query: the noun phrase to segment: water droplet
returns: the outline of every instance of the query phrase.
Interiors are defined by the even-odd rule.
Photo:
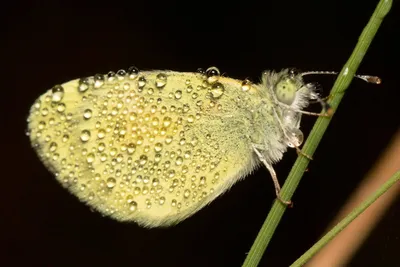
[[[139,164],[142,166],[146,164],[147,163],[147,159],[148,159],[146,155],[141,155],[139,159]]]
[[[103,152],[105,149],[105,144],[101,142],[101,143],[98,144],[98,150],[99,152]]]
[[[167,77],[164,73],[160,73],[156,76],[156,80],[155,83],[156,87],[160,89],[164,87],[165,87],[165,86],[167,82]]]
[[[61,101],[64,95],[64,90],[62,86],[61,85],[57,85],[52,88],[52,102],[56,103]]]
[[[156,152],[160,152],[162,150],[163,146],[161,143],[156,143],[154,147],[154,149]]]
[[[156,162],[160,162],[162,158],[162,155],[158,153],[156,155],[155,153],[154,161]]]
[[[136,142],[137,145],[139,145],[143,144],[144,140],[144,139],[142,136],[138,136]]]
[[[126,75],[126,71],[122,69],[117,71],[117,76],[118,80],[124,80],[124,79]]]
[[[116,148],[113,148],[111,149],[109,154],[113,157],[118,153],[116,152],[118,152]]]
[[[153,88],[149,88],[147,91],[148,94],[150,95],[154,94],[154,89]]]
[[[49,150],[52,152],[56,151],[58,146],[57,143],[53,142],[50,144]]]
[[[37,101],[34,105],[35,109],[39,110],[41,106],[41,102],[42,101],[38,100]]]
[[[93,163],[95,159],[95,157],[94,153],[89,153],[86,157],[87,162],[89,163]]]
[[[302,144],[304,140],[304,136],[301,130],[300,130],[296,128],[293,128],[288,130],[288,135],[290,139],[288,143],[286,144],[290,147],[298,147]]]
[[[181,90],[177,90],[175,93],[175,99],[181,99],[182,95],[182,91]]]
[[[220,72],[218,68],[214,67],[211,67],[206,70],[207,82],[210,84],[212,84],[218,81],[220,74]]]
[[[83,78],[79,80],[78,85],[78,91],[81,92],[85,92],[89,89],[90,83],[88,78]]]
[[[147,82],[145,78],[142,76],[140,78],[139,76],[138,83],[138,87],[139,89],[143,89]]]
[[[84,112],[83,117],[87,120],[91,118],[92,116],[92,110],[90,109],[86,109]]]
[[[158,178],[154,178],[152,182],[152,184],[155,188],[159,183],[159,179]]]
[[[213,84],[211,90],[211,94],[212,98],[217,99],[221,97],[224,93],[225,89],[223,85],[221,83],[217,82]]]
[[[127,150],[128,154],[133,154],[136,150],[136,145],[132,143],[130,143],[129,145],[128,143]]]
[[[146,208],[149,209],[150,209],[152,205],[151,206],[151,202],[150,199],[146,199],[145,201],[146,205]]]
[[[165,142],[166,144],[170,144],[172,142],[173,138],[173,137],[169,135],[167,136],[166,137]]]
[[[172,121],[173,120],[169,117],[164,117],[163,122],[163,126],[165,127],[169,127],[171,125]]]
[[[90,131],[86,130],[83,130],[81,133],[80,138],[83,142],[87,142],[90,138],[91,134]]]
[[[46,127],[46,123],[44,121],[40,121],[38,125],[38,127],[41,131],[42,130]]]
[[[99,129],[97,135],[97,136],[99,139],[103,139],[105,137],[106,133],[107,132],[103,129]]]
[[[185,138],[181,138],[179,142],[179,144],[183,146],[186,142],[186,139]]]
[[[133,212],[134,211],[136,211],[137,207],[137,203],[135,201],[131,201],[133,202],[129,203],[129,210]]]
[[[103,75],[99,74],[96,74],[94,77],[94,86],[95,88],[99,88],[103,86],[104,84],[104,80],[105,80]]]
[[[145,195],[148,193],[148,187],[147,186],[143,186],[142,194]]]
[[[251,86],[251,81],[250,81],[247,79],[246,79],[242,82],[241,87],[242,91],[246,92],[250,90]]]
[[[180,166],[183,162],[183,158],[179,156],[176,158],[175,164],[178,166]]]
[[[100,156],[100,158],[101,162],[105,162],[107,159],[107,155],[104,153],[103,152]]]
[[[177,201],[178,200],[174,199],[171,201],[171,204],[174,208],[177,204]]]
[[[135,187],[134,192],[135,196],[136,195],[140,194],[141,190],[140,187]]]
[[[138,76],[139,71],[138,68],[134,67],[136,66],[133,66],[129,67],[127,72],[128,74],[129,79],[133,80],[134,79]]]
[[[184,192],[184,196],[185,198],[189,198],[190,194],[191,193],[189,189],[186,189]]]
[[[134,199],[132,195],[129,195],[126,197],[127,203],[131,203],[133,200]]]
[[[107,81],[111,83],[112,82],[115,80],[115,76],[116,76],[115,72],[111,71],[107,73]]]
[[[42,116],[44,116],[48,115],[49,111],[48,108],[43,108],[41,112]]]
[[[160,112],[162,113],[160,114],[165,114],[167,111],[167,107],[163,106],[162,105]]]
[[[69,139],[69,135],[65,134],[64,136],[63,134],[62,140],[64,143],[68,141]]]
[[[106,182],[107,186],[107,187],[111,189],[112,188],[116,185],[116,179],[112,177],[108,178]]]
[[[124,83],[123,88],[125,91],[129,90],[130,88],[130,83]],[[131,100],[131,98],[129,95],[126,99],[126,101],[128,104]]]
[[[189,115],[187,120],[189,123],[193,123],[195,119],[196,118],[192,115]]]
[[[57,106],[57,111],[61,113],[65,111],[66,107],[64,103],[59,103]]]

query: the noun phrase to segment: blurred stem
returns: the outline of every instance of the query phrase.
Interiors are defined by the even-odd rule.
[[[397,183],[387,192],[377,200],[355,220],[342,231],[307,262],[307,267],[334,266],[348,266],[354,256],[377,225],[387,211],[400,195],[400,183]],[[400,170],[400,132],[400,127],[385,150],[379,157],[379,159],[369,171],[358,186],[354,191],[330,224],[324,234],[325,234],[357,207],[384,184],[389,177]]]
[[[344,94],[351,82],[378,29],[384,18],[390,10],[392,4],[392,0],[381,0],[378,4],[368,23],[361,34],[358,42],[353,52],[341,71],[334,85],[330,95],[329,103],[333,110],[337,109]],[[254,266],[258,265],[287,207],[275,199],[275,201],[250,250],[243,264],[244,267]],[[303,156],[299,155],[282,189],[281,193],[282,199],[291,199],[308,165],[309,159]],[[318,145],[332,118],[319,117],[316,122],[310,134],[305,143],[302,152],[312,157]]]
[[[315,244],[305,253],[290,266],[293,267],[302,266],[312,257],[324,246],[337,235],[349,224],[355,219],[372,204],[382,195],[392,187],[396,182],[400,181],[400,171],[398,171],[386,182],[373,194],[369,198],[356,208],[347,216]]]

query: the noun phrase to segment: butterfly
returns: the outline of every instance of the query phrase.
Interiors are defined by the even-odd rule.
[[[260,165],[266,167],[272,176],[277,197],[284,205],[291,202],[280,197],[280,186],[272,165],[280,160],[288,147],[299,149],[303,141],[303,135],[300,129],[301,114],[313,114],[303,110],[313,101],[321,102],[325,111],[329,106],[317,94],[315,85],[303,81],[303,74],[287,68],[279,72],[269,71],[263,72],[259,83],[225,77],[214,67],[196,72],[179,72],[163,70],[140,71],[134,67],[127,69],[73,80],[55,86],[39,97],[31,108],[28,120],[28,134],[33,147],[44,164],[55,176],[60,183],[83,202],[103,214],[119,221],[133,221],[144,227],[163,227],[177,224],[193,214],[227,191],[234,184],[245,177]]]

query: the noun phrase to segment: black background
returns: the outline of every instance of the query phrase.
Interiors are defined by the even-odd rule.
[[[180,71],[194,71],[200,67],[216,66],[229,77],[258,80],[263,70],[296,67],[301,70],[340,70],[352,51],[362,30],[379,1],[244,1],[221,4],[211,1],[156,2],[131,0],[87,3],[66,1],[17,1],[2,3],[1,56],[3,69],[1,78],[2,158],[0,192],[1,239],[0,266],[240,266],[244,259],[274,199],[274,191],[268,171],[260,169],[233,187],[230,192],[179,225],[168,229],[143,229],[134,224],[122,224],[91,211],[60,186],[35,155],[24,132],[29,108],[37,97],[53,85],[80,77],[116,70],[134,65],[141,69],[170,69]],[[287,211],[271,242],[261,263],[262,266],[287,266],[316,242],[338,210],[376,161],[399,126],[399,13],[395,4],[374,40],[358,72],[380,76],[384,82],[380,85],[367,84],[359,80],[353,81],[315,155],[294,197],[295,208]],[[399,266],[398,254],[400,245],[399,204],[398,200],[385,215],[383,220],[351,262],[351,266]],[[275,168],[282,183],[296,157],[295,151],[290,150]],[[327,95],[336,77],[312,76],[307,80],[319,82]],[[306,134],[310,131],[315,118],[304,116],[302,128]]]

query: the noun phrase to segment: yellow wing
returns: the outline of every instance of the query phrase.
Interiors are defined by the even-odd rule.
[[[134,221],[146,227],[166,226],[179,222],[196,212],[229,188],[234,183],[253,169],[257,161],[253,155],[249,137],[252,133],[252,115],[246,111],[258,96],[258,86],[242,87],[242,81],[221,77],[215,80],[207,80],[207,76],[197,73],[184,73],[168,71],[153,71],[127,74],[121,71],[116,74],[102,75],[72,81],[56,86],[40,97],[32,107],[28,121],[31,142],[43,162],[55,175],[58,181],[81,200],[102,213],[121,221]]]

